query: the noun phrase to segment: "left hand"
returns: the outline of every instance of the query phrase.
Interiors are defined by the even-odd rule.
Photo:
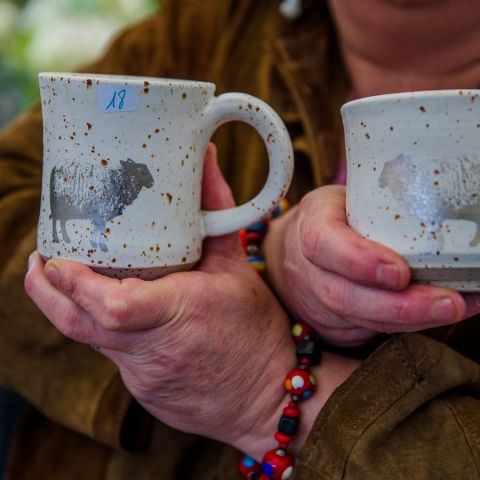
[[[324,340],[339,346],[348,347],[360,345],[380,333],[411,332],[455,323],[480,312],[480,295],[464,295],[446,288],[410,283],[410,271],[407,262],[395,252],[385,246],[362,237],[347,225],[345,207],[345,188],[341,186],[324,186],[310,192],[284,216],[272,222],[264,244],[270,280],[277,293],[293,315],[310,324]]]

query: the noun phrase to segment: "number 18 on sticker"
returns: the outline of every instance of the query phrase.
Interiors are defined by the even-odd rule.
[[[137,109],[139,105],[139,98],[137,89],[129,86],[109,85],[99,85],[97,88],[97,100],[98,106],[101,111],[109,113],[112,112],[124,112],[133,111]]]

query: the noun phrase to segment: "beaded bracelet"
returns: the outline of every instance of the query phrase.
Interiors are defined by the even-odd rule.
[[[284,387],[291,397],[290,401],[284,409],[278,424],[278,430],[273,437],[278,443],[277,447],[267,452],[263,457],[261,465],[252,458],[246,455],[240,462],[239,471],[242,478],[249,480],[287,480],[293,478],[295,461],[293,456],[288,453],[288,446],[298,431],[300,420],[299,402],[312,396],[316,389],[316,379],[310,370],[311,367],[320,363],[321,355],[320,346],[312,330],[308,325],[301,323],[295,323],[292,328],[291,332],[296,345],[297,366],[288,373],[284,381]],[[268,230],[269,219],[265,218],[240,232],[241,242],[249,263],[260,274],[264,272],[266,268],[265,259],[261,252],[261,244]],[[282,215],[288,208],[287,202],[283,199],[272,213],[271,218],[276,218]]]

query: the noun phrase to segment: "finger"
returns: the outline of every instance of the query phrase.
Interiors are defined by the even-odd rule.
[[[29,270],[25,278],[25,290],[42,312],[58,330],[66,336],[79,342],[90,344],[107,345],[113,348],[115,346],[110,336],[99,328],[88,314],[77,305],[67,296],[63,294],[50,284],[44,273],[44,264],[39,254],[35,252],[30,256],[29,263]]]
[[[224,178],[217,161],[217,151],[214,144],[210,143],[207,149],[204,164],[204,169],[202,189],[202,205],[205,210],[218,210],[235,207],[235,203],[232,192]],[[238,234],[234,233],[217,237],[212,237],[207,239],[204,244],[204,260],[210,256],[215,256],[217,255],[230,257],[234,254],[241,254],[241,249]],[[202,263],[205,268],[205,261]]]
[[[302,201],[302,211],[300,221],[300,233],[302,240],[303,255],[314,265],[323,269],[328,270],[363,285],[374,286],[391,290],[401,290],[408,285],[410,277],[410,271],[407,263],[396,253],[383,245],[363,238],[349,227],[346,222],[345,209],[345,188],[341,186],[330,186],[320,188],[305,197]]]
[[[45,274],[49,282],[90,315],[96,324],[108,331],[129,331],[153,328],[166,323],[181,312],[184,307],[181,300],[183,291],[188,290],[189,281],[187,276],[183,274],[173,274],[154,281],[144,281],[132,278],[121,280],[110,278],[96,273],[86,266],[77,262],[54,259],[47,262],[45,266]],[[181,277],[181,283],[176,279]]]
[[[466,305],[466,309],[465,318],[469,318],[480,313],[480,294],[470,293],[464,293],[462,295],[464,299]]]
[[[315,272],[309,271],[309,281],[319,302],[336,315],[346,318],[357,326],[384,333],[415,331],[458,322],[464,318],[466,311],[466,305],[461,295],[457,292],[451,290],[418,284],[413,284],[403,291],[393,292],[377,289],[357,284],[330,272],[323,271],[319,274],[318,270]]]

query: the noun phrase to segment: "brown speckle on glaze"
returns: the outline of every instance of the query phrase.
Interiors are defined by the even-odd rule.
[[[173,203],[172,202],[173,196],[169,193],[167,191],[166,195],[168,203],[169,204]]]
[[[365,137],[368,139],[370,139],[371,138],[369,134],[370,133],[365,133]]]
[[[181,97],[184,101],[187,97],[187,93],[183,92],[185,93],[182,93]]]
[[[91,79],[87,79],[86,82],[86,88],[88,89],[92,87],[92,81]]]
[[[397,214],[394,216],[394,220],[398,220],[402,217],[398,214]]]
[[[426,108],[424,106],[420,106],[419,109],[422,113],[425,113],[426,112]]]

